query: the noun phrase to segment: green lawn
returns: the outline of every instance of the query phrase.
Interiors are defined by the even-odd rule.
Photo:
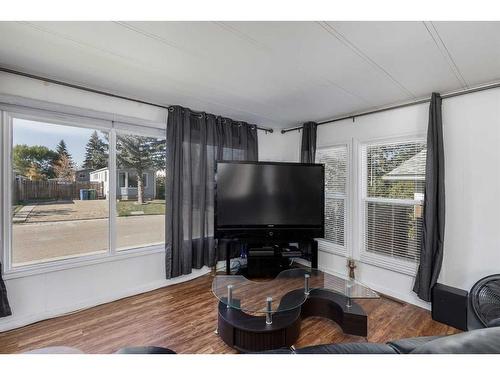
[[[118,216],[125,216],[146,215],[150,215],[165,214],[165,201],[159,200],[153,200],[141,205],[134,201],[118,201],[117,206]],[[138,212],[134,214],[131,212]]]

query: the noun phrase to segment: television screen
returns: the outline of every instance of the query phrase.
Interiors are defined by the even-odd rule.
[[[217,166],[216,179],[216,230],[222,228],[323,228],[324,216],[324,165],[316,164],[249,162],[218,162]]]

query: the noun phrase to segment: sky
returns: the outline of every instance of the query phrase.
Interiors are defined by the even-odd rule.
[[[65,141],[67,148],[75,163],[76,168],[81,168],[83,162],[85,157],[85,147],[90,137],[94,130],[90,129],[68,126],[57,125],[46,123],[21,119],[14,119],[13,128],[13,145],[20,144],[25,144],[29,146],[39,145],[48,147],[54,151],[61,138]],[[98,132],[103,140],[102,133]]]

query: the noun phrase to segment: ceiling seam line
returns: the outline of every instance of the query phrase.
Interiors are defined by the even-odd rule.
[[[113,21],[113,23],[125,28],[130,31],[135,32],[143,36],[166,45],[170,47],[175,48],[182,52],[186,51],[182,48],[176,46],[165,40],[164,42],[162,37],[154,33],[148,32],[122,21]],[[226,25],[222,25],[222,22],[212,22],[226,31],[232,34],[241,39],[242,38],[247,41],[251,41],[251,44],[256,45],[259,49],[263,49],[272,53],[272,49],[265,46],[261,48],[259,42],[239,31]],[[368,103],[365,99],[358,96],[332,83],[327,81],[327,83],[331,84],[362,102]],[[276,120],[271,119],[266,116],[259,115],[259,117],[262,117],[269,121],[274,123]],[[194,56],[204,58],[203,56],[187,51],[185,52]],[[300,87],[295,87],[294,90],[300,90]],[[280,122],[284,122],[287,120],[279,120]],[[240,109],[239,111],[245,111]],[[263,103],[257,103],[260,104],[265,104]],[[254,115],[254,113],[249,113]]]
[[[148,32],[122,21],[114,21],[112,22],[131,31],[139,34],[143,36],[171,47],[177,49],[183,53],[186,53],[193,56],[200,58],[205,58],[204,56],[197,54],[180,47],[175,46],[162,37],[154,33]],[[241,112],[246,113],[253,115],[257,115],[255,113],[240,109],[236,109]],[[269,119],[267,116],[259,115],[258,116],[263,118],[271,122],[275,122],[276,120]],[[263,104],[265,103],[257,102],[257,104]],[[214,103],[214,104],[223,105],[223,104]],[[285,121],[284,119],[279,121]]]
[[[250,43],[272,54],[274,53],[273,49],[263,44],[249,36],[243,32],[233,27],[231,27],[222,21],[213,21],[213,23],[220,27],[224,30],[231,33],[237,37],[244,40],[249,41]],[[359,94],[351,91],[338,84],[331,80],[323,76],[319,77],[322,82],[326,82],[328,84],[353,97],[353,98],[365,103],[370,103],[368,100]],[[296,71],[302,74],[307,73],[299,65],[295,64],[291,68]],[[262,48],[259,47],[262,45]]]
[[[466,88],[470,88],[469,84],[463,75],[458,65],[453,57],[453,56],[447,47],[445,43],[434,24],[431,20],[430,22],[432,26],[432,27],[440,41],[451,61],[456,70],[466,87]]]
[[[18,21],[18,23],[28,26],[32,28],[49,34],[72,42],[78,45],[88,48],[93,49],[126,61],[132,61],[134,65],[142,66],[143,64],[140,62],[135,60],[131,60],[121,55],[78,40],[42,27],[36,25],[31,22],[27,21]],[[259,115],[253,112],[239,108],[235,107],[231,107],[226,104],[221,103],[217,102],[209,101],[202,99],[195,99],[201,101],[207,104],[221,106],[231,110],[236,111],[241,113],[260,117],[271,123],[276,123],[276,120],[267,117],[267,115]],[[283,120],[279,120],[280,124],[286,122],[284,118]],[[192,94],[184,92],[183,96],[184,95],[190,96]],[[184,82],[178,82],[177,85],[182,85]],[[207,88],[213,90],[212,86]],[[265,103],[255,103],[260,105]],[[179,90],[180,94],[184,91]],[[234,95],[234,92],[229,94]],[[246,98],[243,99],[247,100]]]
[[[227,32],[228,32],[238,37],[238,38],[243,39],[256,47],[261,50],[263,50],[267,52],[273,52],[272,48],[256,40],[245,33],[227,24],[223,21],[212,21],[212,23],[216,25]]]
[[[25,25],[34,29],[51,35],[56,37],[70,41],[75,44],[102,52],[116,57],[124,60],[124,57],[118,54],[112,52],[87,43],[81,41],[68,36],[64,35],[46,28],[36,25],[32,22],[28,21],[18,21],[19,24]]]
[[[436,47],[441,54],[445,61],[448,67],[457,80],[461,86],[465,88],[469,88],[468,84],[463,77],[458,69],[458,66],[455,65],[441,38],[439,38],[443,46],[440,43],[436,38],[440,36],[437,34],[437,30],[431,22],[431,26],[434,31],[435,32],[431,31],[427,22],[423,21],[424,26],[431,37]],[[445,50],[442,49],[445,48]]]
[[[111,56],[130,63],[135,66],[140,66],[144,65],[140,62],[126,57],[108,50],[92,45],[62,34],[58,33],[46,28],[41,27],[32,23],[28,21],[18,21],[18,23],[32,28],[39,31],[46,33],[61,39],[69,41],[81,47],[89,48],[89,49],[98,51]],[[179,86],[183,84],[183,82],[177,81],[177,83],[174,78],[174,82]],[[189,93],[179,90],[180,93],[184,95],[188,95]],[[205,102],[209,104],[212,102]]]
[[[143,99],[128,97],[118,93],[110,91],[105,91],[82,85],[71,83],[69,82],[51,78],[46,76],[42,76],[8,68],[4,66],[0,65],[0,72],[3,72],[41,81],[56,85],[63,86],[78,90],[89,92],[100,95],[108,96],[123,100],[131,101],[151,106],[168,109],[175,105],[169,104],[162,104],[155,102],[145,101],[148,99]],[[252,120],[252,125],[256,125],[258,129],[270,132],[276,128],[266,127],[254,124]],[[219,116],[227,117],[224,114]],[[207,112],[205,111],[196,111],[199,112]]]
[[[193,56],[200,57],[204,57],[200,55],[181,47],[180,47],[164,38],[158,35],[144,30],[130,24],[124,21],[113,21],[113,23],[119,26],[127,29],[130,31],[134,32],[151,39],[157,41],[170,47],[178,50]]]
[[[349,95],[350,95],[355,98],[364,103],[369,104],[370,102],[360,94],[358,93],[352,92],[349,90],[329,79],[324,77],[321,77],[322,81],[323,80],[330,85],[334,86],[335,87]]]
[[[325,31],[338,40],[367,63],[383,73],[391,81],[403,91],[412,98],[416,98],[416,95],[407,88],[394,77],[384,68],[372,59],[360,49],[357,47],[342,34],[327,22],[325,21],[317,22]]]

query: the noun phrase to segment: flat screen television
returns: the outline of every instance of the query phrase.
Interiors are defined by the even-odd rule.
[[[320,238],[324,236],[324,166],[319,164],[261,162],[217,162],[216,167],[216,175],[214,225],[216,238],[264,238],[280,240],[298,240],[308,238]]]

